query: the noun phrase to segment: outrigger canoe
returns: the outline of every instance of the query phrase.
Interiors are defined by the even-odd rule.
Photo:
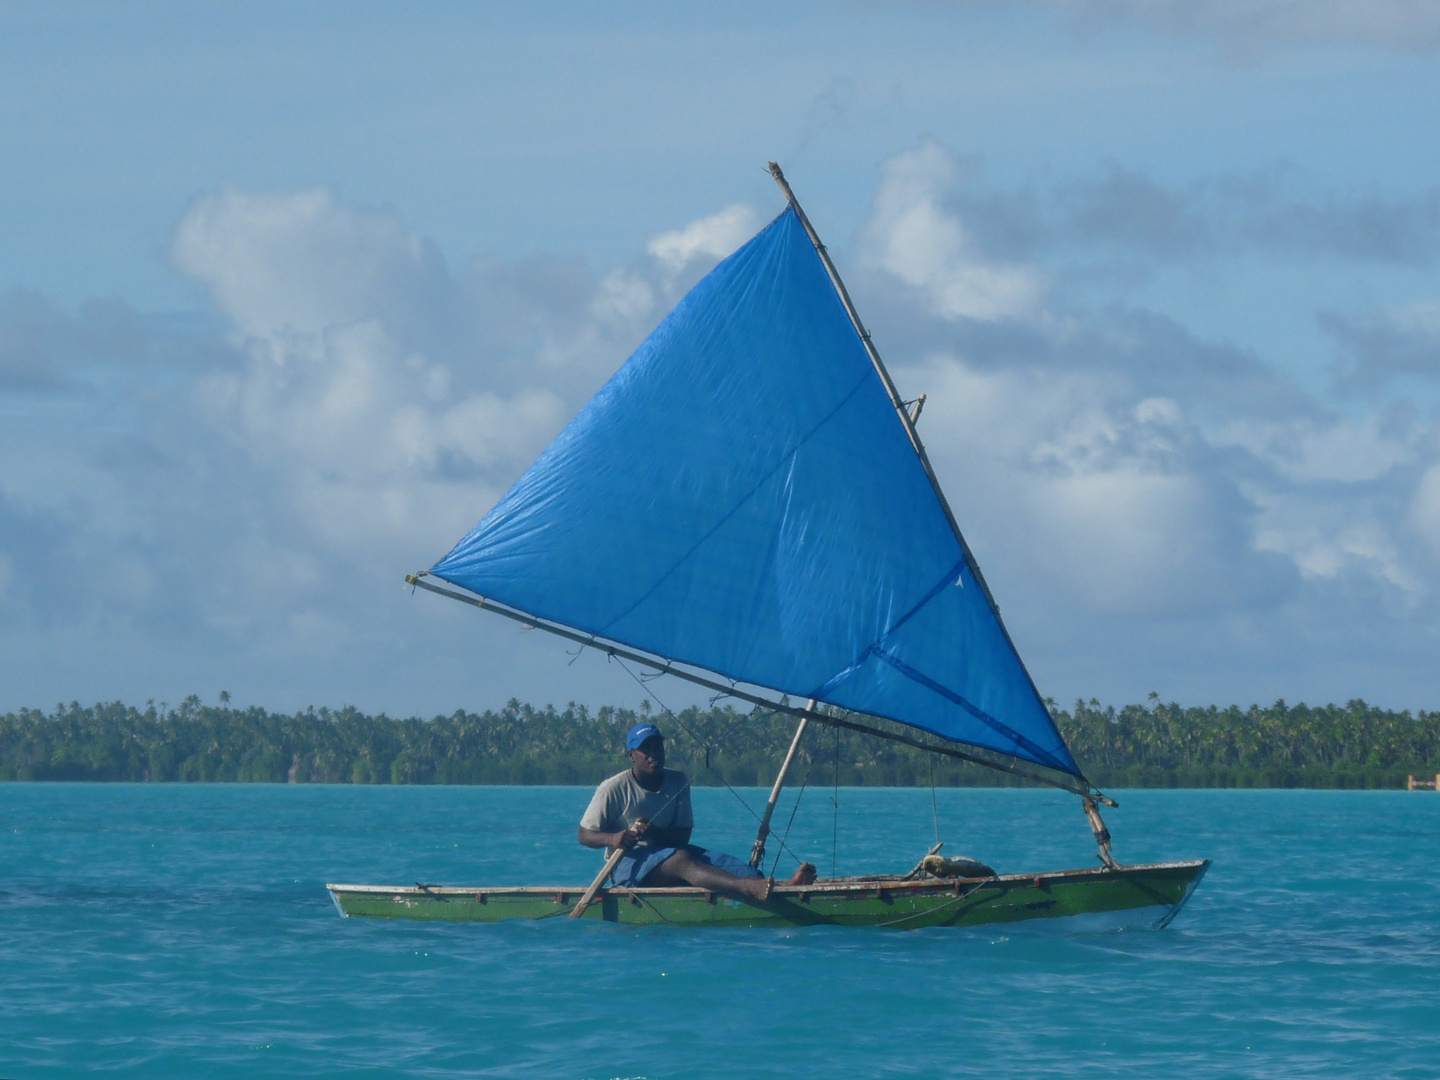
[[[1033,919],[1076,919],[1076,927],[1159,929],[1175,918],[1211,864],[1207,860],[976,878],[939,878],[908,880],[884,876],[825,879],[803,886],[776,885],[769,901],[756,901],[693,888],[610,888],[602,890],[581,916],[586,919],[629,925],[671,925],[685,927],[786,927],[826,925],[904,929],[977,926]],[[452,922],[496,922],[515,919],[536,920],[569,916],[586,890],[584,885],[511,887],[399,886],[328,884],[340,915]]]
[[[770,164],[788,206],[773,221],[696,285],[485,517],[430,570],[409,575],[406,582],[647,669],[800,721],[763,813],[749,865],[760,868],[776,800],[810,723],[868,733],[1048,784],[1078,794],[1098,846],[1101,868],[1020,875],[865,876],[778,887],[767,901],[744,900],[693,888],[603,888],[619,852],[590,886],[485,887],[329,885],[342,915],[462,921],[545,918],[566,914],[618,923],[696,926],[960,926],[1081,916],[1136,926],[1166,926],[1210,866],[1205,860],[1124,866],[1115,861],[1099,807],[1117,805],[1086,780],[1019,654],[928,458],[917,428],[925,395],[903,401],[816,231],[775,162]]]

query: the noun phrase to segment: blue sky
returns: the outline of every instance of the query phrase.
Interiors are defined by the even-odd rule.
[[[781,207],[763,163],[778,158],[833,252],[904,393],[929,393],[922,434],[1037,683],[1057,699],[1140,700],[1151,690],[1188,703],[1366,699],[1401,708],[1440,706],[1440,398],[1439,4],[1262,1],[1064,0],[1006,3],[428,5],[0,3],[0,709],[78,699],[176,700],[191,692],[282,708],[344,703],[410,714],[528,701],[636,702],[640,691],[602,662],[399,587],[403,572],[432,564],[486,510],[693,281]]]

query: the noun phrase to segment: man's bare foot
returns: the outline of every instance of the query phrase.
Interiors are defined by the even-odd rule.
[[[803,862],[792,877],[784,884],[791,885],[808,885],[814,883],[817,877],[817,868],[809,862]]]

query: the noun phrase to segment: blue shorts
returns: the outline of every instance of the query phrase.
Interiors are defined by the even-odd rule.
[[[636,887],[642,885],[646,877],[680,849],[676,847],[655,848],[638,843],[620,860],[612,874],[613,885],[624,887]],[[709,865],[739,878],[757,878],[763,876],[759,870],[728,854],[709,851],[694,845],[685,845],[683,849],[698,861]]]

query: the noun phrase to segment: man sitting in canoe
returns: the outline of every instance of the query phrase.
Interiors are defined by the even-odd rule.
[[[689,844],[693,823],[689,783],[682,772],[664,769],[665,752],[663,735],[654,723],[638,723],[627,734],[626,753],[632,767],[601,782],[579,824],[578,839],[583,846],[607,849],[607,855],[618,847],[627,851],[612,874],[616,886],[693,886],[719,891],[727,891],[762,900],[769,897],[773,881],[734,856],[711,851]],[[816,878],[815,866],[804,862],[789,883],[808,884]]]

